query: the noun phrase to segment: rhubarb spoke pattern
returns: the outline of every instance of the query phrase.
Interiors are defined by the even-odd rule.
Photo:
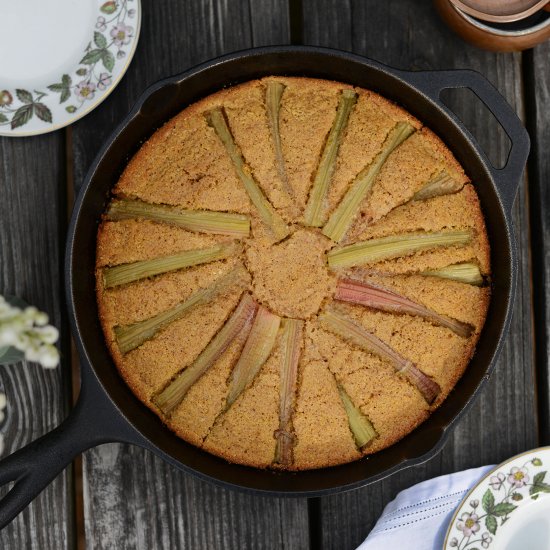
[[[460,337],[467,338],[472,334],[474,327],[470,325],[448,317],[423,306],[397,293],[370,283],[357,281],[350,279],[342,279],[338,281],[335,296],[336,300],[360,305],[386,312],[418,316],[437,326],[448,328]]]
[[[242,286],[248,281],[248,272],[241,266],[218,278],[208,287],[198,290],[185,300],[172,308],[147,319],[128,325],[115,327],[114,331],[119,350],[124,354],[140,346],[145,342],[153,338],[162,330],[172,323],[178,320],[195,308],[201,305],[207,304],[215,298],[231,288]]]
[[[347,415],[350,428],[354,438],[357,447],[360,451],[369,444],[378,435],[374,427],[370,421],[353,402],[342,386],[338,384],[338,391]]]
[[[218,245],[208,248],[185,251],[178,254],[148,260],[138,261],[131,263],[108,267],[104,268],[103,275],[104,287],[109,288],[133,282],[158,275],[224,259],[238,254],[239,248],[232,244]]]
[[[389,362],[399,374],[403,376],[418,389],[428,404],[433,403],[441,391],[437,383],[421,371],[409,360],[400,355],[386,343],[338,311],[332,308],[327,308],[319,317],[323,327],[352,344]]]
[[[234,213],[180,209],[176,207],[154,204],[135,199],[113,199],[110,204],[105,214],[105,219],[113,221],[131,219],[147,220],[181,227],[192,232],[208,233],[225,235],[237,238],[244,238],[249,236],[250,228],[250,220],[247,216]]]

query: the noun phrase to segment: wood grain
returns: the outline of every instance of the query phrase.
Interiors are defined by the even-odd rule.
[[[534,283],[535,327],[537,339],[537,367],[540,374],[538,388],[541,444],[550,445],[550,213],[550,157],[547,152],[550,145],[550,68],[547,63],[550,53],[550,43],[546,42],[525,55],[528,88],[526,92],[530,102],[528,126],[532,141],[531,161],[529,165],[530,181],[530,200],[532,220],[533,251],[532,258],[534,271],[533,276]]]
[[[195,549],[280,548],[295,549],[308,547],[308,517],[306,499],[284,500],[253,497],[218,488],[176,470],[142,449],[125,445],[106,445],[86,453],[83,462],[85,528],[87,549],[133,549],[190,548]],[[104,104],[73,127],[74,172],[76,189],[80,186],[85,173],[100,145],[146,87],[160,78],[182,71],[209,58],[242,48],[288,41],[288,11],[285,1],[267,0],[246,2],[194,1],[182,2],[174,0],[169,2],[144,4],[142,33],[135,59],[123,81]]]
[[[511,329],[494,375],[466,416],[462,418],[441,453],[427,464],[403,472],[388,479],[352,493],[322,499],[320,504],[321,516],[318,520],[322,548],[351,549],[361,542],[372,528],[387,502],[399,491],[419,481],[445,473],[501,461],[509,456],[537,445],[537,414],[534,390],[535,386],[530,276],[529,227],[526,188],[522,185],[514,209],[514,220],[518,239],[520,263],[518,289]],[[517,54],[499,55],[475,49],[454,36],[439,20],[428,2],[357,0],[342,2],[335,0],[304,0],[305,25],[304,40],[309,44],[330,46],[335,45],[376,59],[387,64],[407,69],[473,68],[485,75],[505,96],[522,117],[523,111],[521,55]],[[506,140],[502,134],[487,130],[494,123],[484,106],[460,96],[451,98],[451,104],[496,164],[504,164],[508,150]]]
[[[68,329],[62,304],[62,259],[66,213],[63,134],[55,134],[31,138],[0,138],[0,292],[18,296],[48,313],[52,323],[61,329],[61,351],[64,356],[60,369],[45,370],[35,364],[22,363],[0,368],[0,390],[7,395],[8,403],[6,419],[1,428],[6,444],[6,455],[25,445],[57,426],[66,415],[70,385],[68,381],[70,366],[67,360]],[[70,469],[57,478],[31,505],[0,533],[0,547],[5,549],[58,550],[71,548],[73,535],[72,493],[71,474]]]

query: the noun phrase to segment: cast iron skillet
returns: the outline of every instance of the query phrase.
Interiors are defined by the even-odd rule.
[[[423,72],[406,72],[348,53],[313,47],[270,47],[243,51],[210,61],[179,75],[164,80],[150,87],[107,141],[90,168],[74,209],[68,235],[65,269],[67,295],[72,329],[80,353],[82,381],[78,403],[69,416],[59,427],[0,462],[0,485],[15,481],[13,487],[0,503],[0,528],[8,523],[81,452],[93,446],[112,441],[128,442],[147,448],[178,468],[227,487],[276,496],[320,496],[364,486],[401,469],[425,462],[440,450],[451,427],[470,405],[474,396],[491,373],[509,324],[517,272],[516,248],[511,223],[511,209],[529,149],[528,135],[512,109],[494,87],[478,73],[467,70]],[[400,104],[429,126],[447,143],[476,185],[486,220],[492,250],[493,294],[487,321],[470,366],[449,397],[427,421],[397,444],[370,457],[345,465],[321,470],[292,473],[264,471],[227,463],[188,444],[171,433],[155,415],[139,402],[119,376],[106,347],[98,319],[94,288],[95,245],[97,225],[112,188],[127,162],[145,140],[168,119],[189,104],[225,86],[267,75],[277,74],[310,76],[336,80],[372,89]],[[469,88],[479,97],[500,123],[511,140],[512,146],[506,166],[498,170],[493,167],[471,135],[438,97],[445,88]]]

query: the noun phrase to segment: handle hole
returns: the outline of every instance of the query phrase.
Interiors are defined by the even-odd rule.
[[[449,88],[442,91],[440,97],[444,104],[455,113],[468,129],[477,141],[493,166],[497,169],[503,168],[506,164],[511,148],[511,141],[503,128],[498,121],[477,95],[468,88]]]

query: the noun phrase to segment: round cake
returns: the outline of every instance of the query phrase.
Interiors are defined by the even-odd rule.
[[[429,129],[403,109],[372,91],[337,82],[307,78],[269,77],[224,89],[186,108],[152,135],[130,161],[114,189],[98,231],[96,266],[98,308],[107,344],[118,370],[135,395],[181,438],[228,461],[260,468],[306,470],[350,462],[394,444],[423,422],[444,400],[467,367],[484,323],[490,298],[490,252],[485,226],[475,187],[444,143]]]

